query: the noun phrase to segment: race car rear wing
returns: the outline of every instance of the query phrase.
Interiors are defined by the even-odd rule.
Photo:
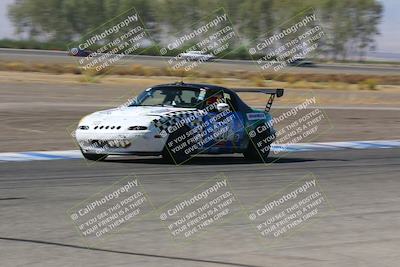
[[[275,97],[279,97],[283,96],[284,92],[284,89],[279,88],[277,89],[270,89],[250,88],[230,88],[234,91],[238,93],[244,92],[259,93],[269,94],[271,96],[270,97],[266,105],[265,110],[267,112],[271,111],[270,110]]]

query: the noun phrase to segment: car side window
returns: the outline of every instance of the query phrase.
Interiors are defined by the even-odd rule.
[[[205,99],[205,103],[204,107],[207,106],[208,106],[214,103],[220,99],[224,99],[225,101],[233,111],[237,111],[238,109],[237,101],[234,99],[236,99],[234,95],[233,95],[229,92],[224,92],[221,90],[207,90],[206,98]]]
[[[238,111],[238,107],[236,99],[234,95],[233,95],[229,92],[224,92],[224,97],[226,102],[229,106],[232,111]]]
[[[219,100],[224,98],[223,91],[219,90],[207,90],[207,92],[204,103],[204,108],[206,107],[214,104]],[[209,111],[216,112],[217,112],[216,106],[215,108]]]

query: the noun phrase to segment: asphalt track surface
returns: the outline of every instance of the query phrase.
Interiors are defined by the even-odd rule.
[[[400,66],[389,65],[345,64],[317,64],[317,67],[289,67],[285,68],[285,72],[294,73],[316,73],[339,74],[359,74],[392,75],[397,75],[400,70]],[[80,58],[76,57],[68,56],[66,51],[29,50],[19,49],[6,49],[2,48],[0,51],[0,60],[5,61],[19,61],[33,63],[65,63],[76,64]],[[200,69],[213,70],[235,70],[260,71],[260,69],[254,61],[250,60],[226,60],[220,59],[213,62],[208,62],[201,64]],[[127,56],[120,60],[117,65],[138,64],[155,67],[171,66],[167,63],[170,57],[134,55],[131,56]]]
[[[0,212],[1,216],[0,233],[0,244],[1,266],[310,266],[396,266],[400,260],[398,249],[400,245],[400,178],[400,149],[358,150],[349,149],[329,152],[308,152],[290,153],[268,164],[249,163],[237,156],[200,157],[183,166],[176,166],[160,163],[159,158],[145,157],[135,157],[91,163],[81,160],[69,160],[8,163],[0,164]],[[244,206],[248,207],[280,190],[310,172],[316,176],[333,209],[321,210],[325,216],[305,223],[304,228],[276,244],[269,246],[257,237],[246,216],[238,216],[211,228],[202,237],[183,245],[174,243],[159,218],[157,212],[111,236],[103,242],[87,248],[66,214],[68,209],[126,176],[136,174],[157,209],[172,199],[185,193],[219,173],[225,173],[233,190]]]

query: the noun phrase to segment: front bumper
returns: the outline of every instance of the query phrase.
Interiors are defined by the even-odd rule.
[[[83,152],[87,153],[116,154],[114,155],[133,154],[160,154],[164,147],[167,138],[158,135],[151,131],[135,131],[112,133],[108,132],[106,133],[102,133],[78,129],[75,133],[76,141]]]

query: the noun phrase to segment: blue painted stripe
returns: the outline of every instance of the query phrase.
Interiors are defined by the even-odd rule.
[[[274,144],[271,146],[271,150],[277,152],[292,152],[315,151],[333,151],[347,149],[381,149],[400,148],[400,140],[373,140],[369,141],[356,141],[334,142],[305,143],[291,144]],[[56,160],[79,159],[83,158],[79,150],[69,150],[65,151],[38,151],[16,152],[0,153],[0,163],[9,162],[34,161],[35,160]]]
[[[71,157],[56,155],[48,154],[37,152],[21,152],[21,154],[30,156],[35,157],[43,158],[48,159],[68,159]]]

